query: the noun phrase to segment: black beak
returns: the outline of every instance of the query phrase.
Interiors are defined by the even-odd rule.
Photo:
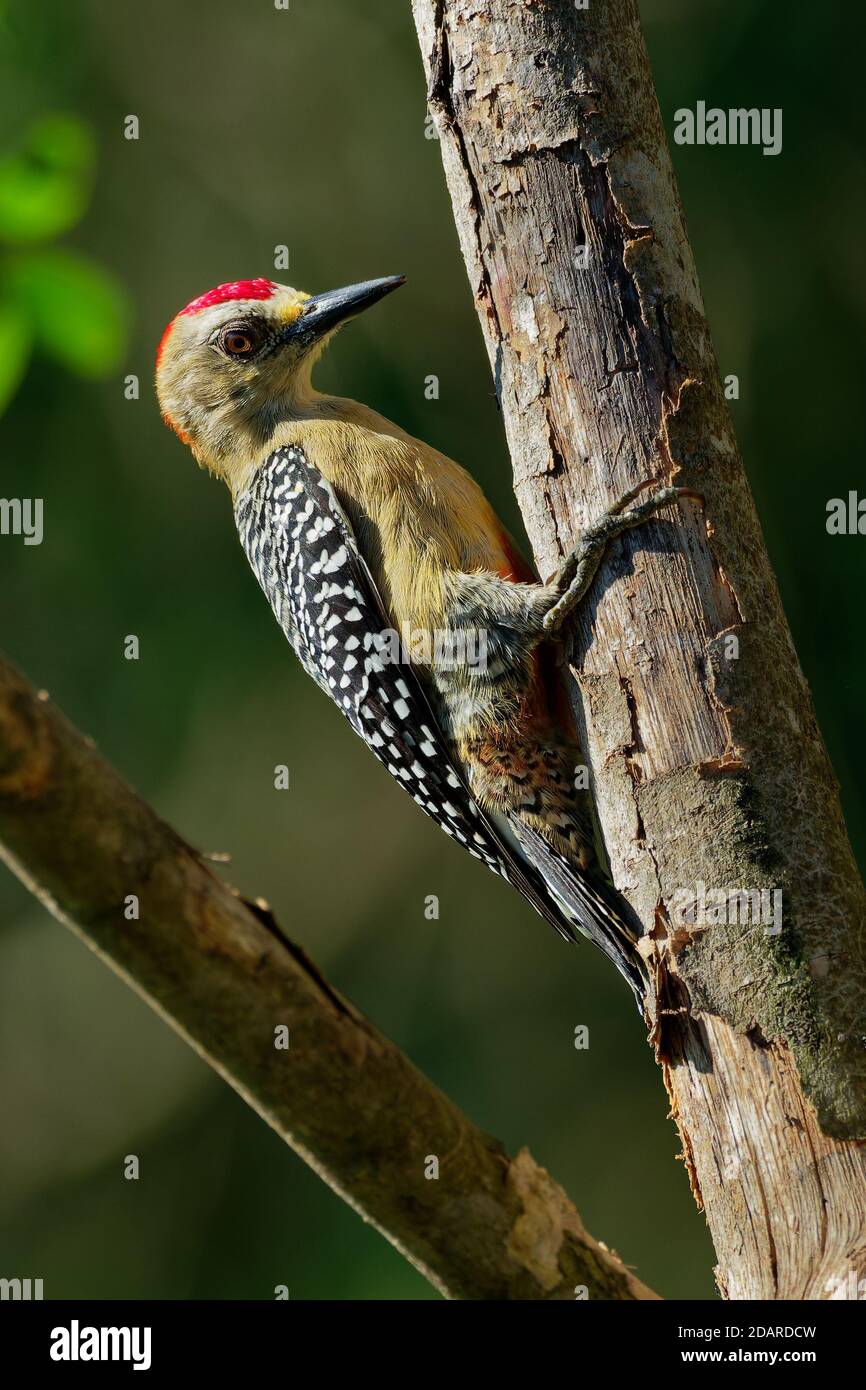
[[[360,283],[314,296],[307,302],[299,316],[286,332],[286,339],[301,339],[313,342],[327,332],[360,313],[403,284],[406,278],[402,275],[381,278]]]

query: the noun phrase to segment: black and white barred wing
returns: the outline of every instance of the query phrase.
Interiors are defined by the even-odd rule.
[[[279,623],[308,673],[333,699],[358,734],[419,805],[448,833],[496,872],[515,880],[507,855],[465,786],[410,662],[404,656],[346,516],[331,486],[294,446],[277,449],[258,470],[251,488],[237,499],[234,515],[244,550]]]

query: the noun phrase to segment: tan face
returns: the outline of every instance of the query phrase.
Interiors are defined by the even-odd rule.
[[[218,472],[221,457],[246,443],[251,450],[268,437],[262,430],[271,405],[290,392],[304,354],[300,342],[290,345],[285,332],[294,324],[310,296],[289,287],[275,285],[267,298],[263,294],[269,282],[258,282],[261,297],[228,298],[196,308],[197,300],[171,322],[161,343],[157,359],[156,389],[164,418],[185,442],[189,443],[200,462]]]
[[[256,464],[279,421],[296,416],[311,396],[310,373],[329,338],[347,320],[403,282],[401,277],[391,277],[313,296],[267,280],[236,282],[218,287],[190,303],[169,325],[158,350],[156,380],[158,398],[164,419],[191,448],[199,463],[227,479]]]

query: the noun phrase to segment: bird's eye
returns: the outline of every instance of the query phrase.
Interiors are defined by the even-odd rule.
[[[257,349],[259,345],[259,334],[249,327],[237,327],[227,326],[221,332],[218,339],[219,346],[226,355],[236,358],[243,358],[251,356]]]

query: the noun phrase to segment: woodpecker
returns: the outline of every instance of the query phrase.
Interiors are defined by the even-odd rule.
[[[608,877],[588,790],[578,789],[576,773],[582,762],[553,648],[571,611],[587,591],[610,540],[692,491],[650,483],[634,489],[584,532],[572,554],[547,584],[533,573],[479,487],[463,468],[361,403],[316,392],[310,379],[315,362],[339,327],[404,283],[395,275],[312,296],[264,278],[225,283],[193,300],[168,324],[157,353],[156,387],[163,418],[189,447],[198,463],[229,485],[241,545],[279,624],[303,665],[388,770],[442,829],[521,892],[539,913],[569,941],[585,934],[616,965],[642,1006],[647,976],[636,944],[641,924]]]

